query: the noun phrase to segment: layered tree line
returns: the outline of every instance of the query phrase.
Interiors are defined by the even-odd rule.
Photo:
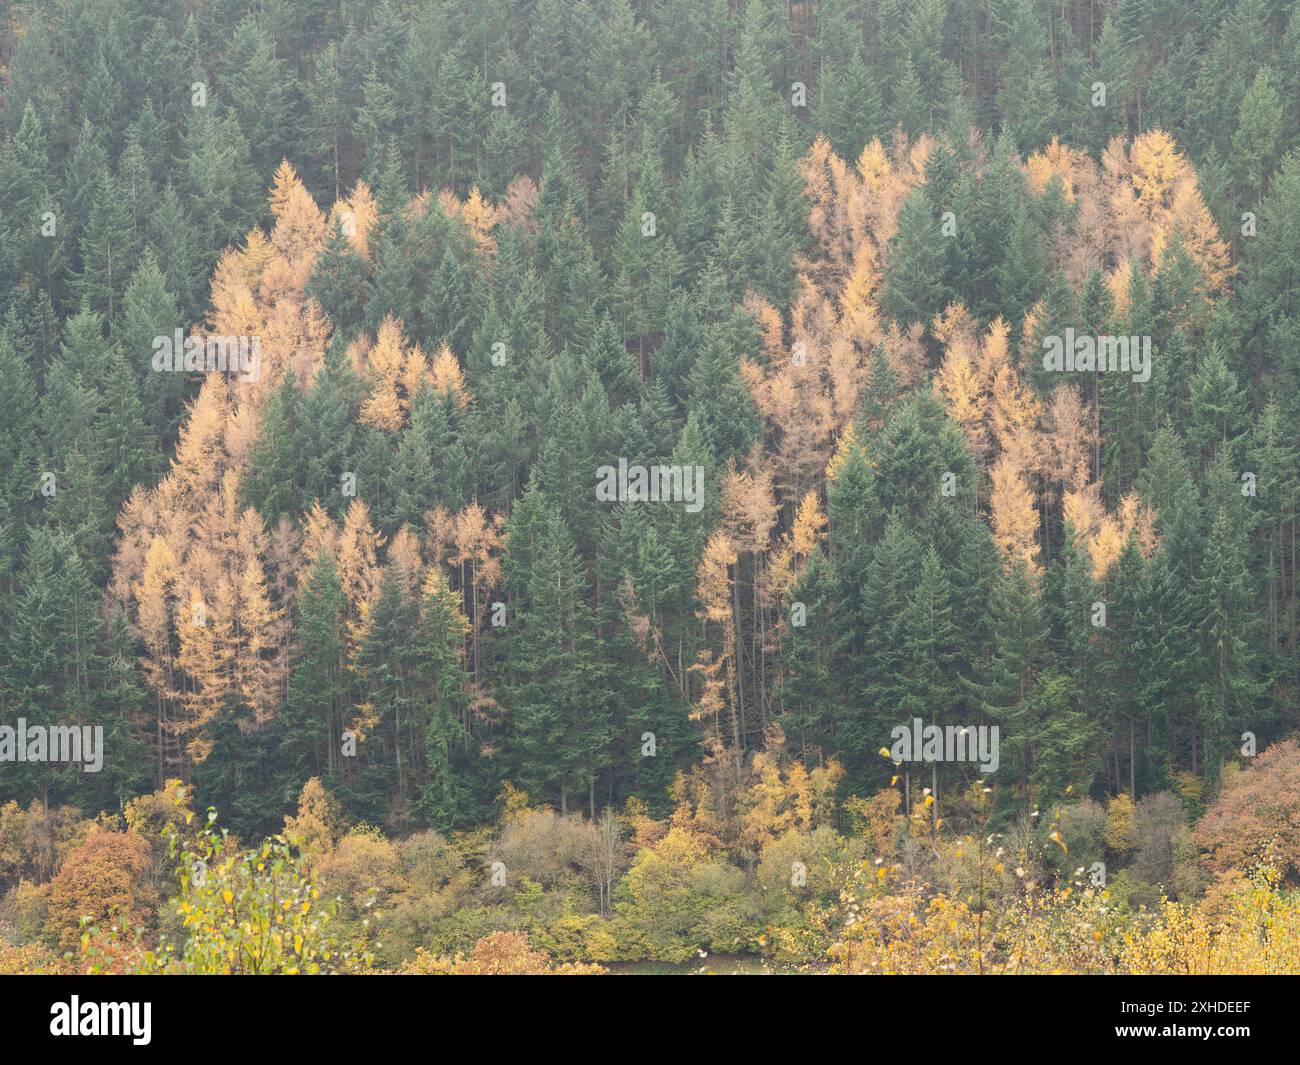
[[[1286,0],[1033,3],[1029,0],[601,1],[338,0],[36,0],[8,5],[0,39],[0,722],[103,726],[104,770],[37,762],[0,764],[0,798],[109,813],[177,778],[245,837],[276,831],[311,777],[321,780],[349,818],[404,835],[469,830],[493,820],[505,783],[565,814],[637,807],[664,816],[692,786],[727,817],[753,782],[755,757],[831,773],[841,799],[891,787],[935,818],[982,772],[974,765],[897,766],[879,754],[897,723],[1000,727],[1001,765],[989,778],[995,822],[1063,800],[1177,793],[1196,811],[1218,792],[1225,768],[1293,732],[1298,716],[1297,515],[1300,496],[1300,11]],[[596,499],[597,468],[622,459],[705,469],[704,506]],[[1044,338],[1076,334],[1151,338],[1151,377],[1044,370]],[[175,334],[258,338],[257,375],[155,371],[155,340]]]

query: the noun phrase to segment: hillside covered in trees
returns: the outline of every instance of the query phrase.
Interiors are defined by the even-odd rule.
[[[1290,0],[512,0],[30,0],[6,5],[0,46],[0,970],[578,972],[739,956],[738,964],[855,972],[1300,972],[1300,682],[1297,531],[1300,485],[1300,6]],[[274,952],[247,945],[290,894],[303,908]],[[922,728],[937,726],[949,748],[921,755]]]

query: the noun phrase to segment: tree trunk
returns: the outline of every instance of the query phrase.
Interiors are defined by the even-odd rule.
[[[1135,772],[1136,760],[1135,753],[1136,747],[1135,724],[1135,720],[1131,715],[1129,719],[1130,727],[1130,797],[1136,800]]]

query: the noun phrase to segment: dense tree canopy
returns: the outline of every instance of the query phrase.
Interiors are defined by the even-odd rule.
[[[814,918],[760,951],[748,930],[784,923],[745,893],[794,861],[831,903],[841,871],[910,834],[992,828],[1088,841],[1095,821],[1131,803],[1149,849],[1095,846],[1183,902],[1266,857],[1263,773],[1283,780],[1300,719],[1300,65],[1300,6],[1290,2],[1103,3],[613,0],[486,5],[469,0],[315,1],[34,0],[8,5],[0,43],[0,726],[102,728],[102,768],[37,758],[0,760],[0,839],[44,838],[41,854],[0,853],[0,932],[47,911],[52,943],[75,944],[75,914],[125,915],[157,932],[156,902],[176,886],[122,813],[176,787],[246,842],[278,833],[309,790],[338,822],[315,853],[290,831],[273,852],[294,892],[358,876],[398,913],[408,951],[379,958],[418,971],[548,971],[549,960],[684,959],[696,945],[808,958]],[[881,757],[911,722],[1000,731],[999,765]],[[499,855],[535,942],[470,895],[467,870]],[[599,493],[603,469],[675,471],[677,498]],[[833,958],[849,971],[907,968],[889,946],[848,937]],[[237,948],[190,944],[165,964],[244,970]],[[231,878],[248,858],[232,844],[196,841]],[[317,965],[316,940],[274,963]],[[548,881],[539,852],[551,846],[564,867]],[[1104,367],[1074,366],[1080,339]],[[1194,839],[1185,825],[1220,803]],[[193,905],[221,911],[212,885]]]

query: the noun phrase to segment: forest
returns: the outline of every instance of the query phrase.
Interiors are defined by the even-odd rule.
[[[8,0],[0,35],[0,973],[1300,973],[1300,2],[1265,0]]]

